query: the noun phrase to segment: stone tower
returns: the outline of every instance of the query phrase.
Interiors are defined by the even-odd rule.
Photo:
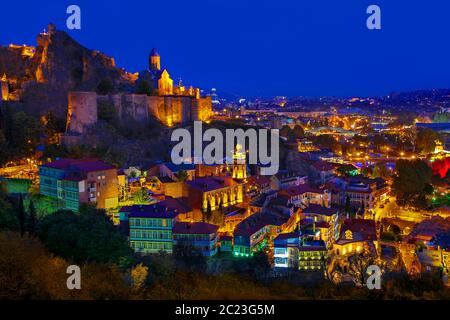
[[[3,101],[7,101],[9,98],[9,84],[8,80],[6,76],[6,74],[5,73],[1,79],[0,78],[1,84],[1,97]]]
[[[151,70],[155,70],[160,71],[161,69],[160,55],[159,54],[155,48],[153,48],[150,54],[149,61],[149,69]]]

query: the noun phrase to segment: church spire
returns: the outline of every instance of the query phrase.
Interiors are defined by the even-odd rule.
[[[155,70],[160,71],[161,69],[160,56],[156,48],[153,48],[150,54],[149,61],[149,66],[150,70]]]

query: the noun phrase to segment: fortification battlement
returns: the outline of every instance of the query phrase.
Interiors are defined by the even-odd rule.
[[[178,124],[199,120],[200,121],[208,121],[212,114],[212,102],[211,97],[179,96],[174,95],[158,96],[149,96],[145,94],[119,93],[120,94],[99,95],[95,92],[69,92],[68,102],[67,126],[66,130],[68,134],[81,134],[85,133],[88,127],[96,124],[98,120],[98,104],[108,104],[113,107],[120,120],[125,121],[129,119],[140,121],[144,121],[148,119],[150,115],[155,117],[168,127]]]

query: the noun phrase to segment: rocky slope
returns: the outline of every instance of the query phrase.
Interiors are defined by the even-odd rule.
[[[134,76],[115,66],[114,59],[99,52],[88,49],[80,45],[65,32],[56,29],[54,25],[49,25],[48,32],[39,34],[37,38],[37,48],[17,46],[0,47],[0,76],[5,74],[12,83],[12,90],[18,90],[20,99],[29,113],[40,114],[52,109],[59,117],[64,117],[67,109],[67,93],[71,90],[95,90],[99,82],[105,79],[110,79],[116,88],[126,87],[134,82]]]

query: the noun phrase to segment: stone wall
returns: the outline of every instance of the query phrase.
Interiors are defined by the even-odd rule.
[[[210,97],[196,99],[198,98],[191,96],[148,96],[144,94],[120,94],[98,95],[94,92],[69,92],[69,101],[67,123],[67,134],[84,134],[86,127],[93,125],[97,122],[97,107],[98,103],[106,102],[112,104],[116,110],[120,120],[125,121],[129,119],[146,121],[151,114],[168,126],[184,123],[196,120],[205,121],[209,120],[212,112],[212,102]]]
[[[97,112],[97,94],[94,92],[69,92],[68,99],[67,128],[66,128],[68,133],[75,134],[83,134],[85,131],[85,127],[93,125],[98,121]]]

